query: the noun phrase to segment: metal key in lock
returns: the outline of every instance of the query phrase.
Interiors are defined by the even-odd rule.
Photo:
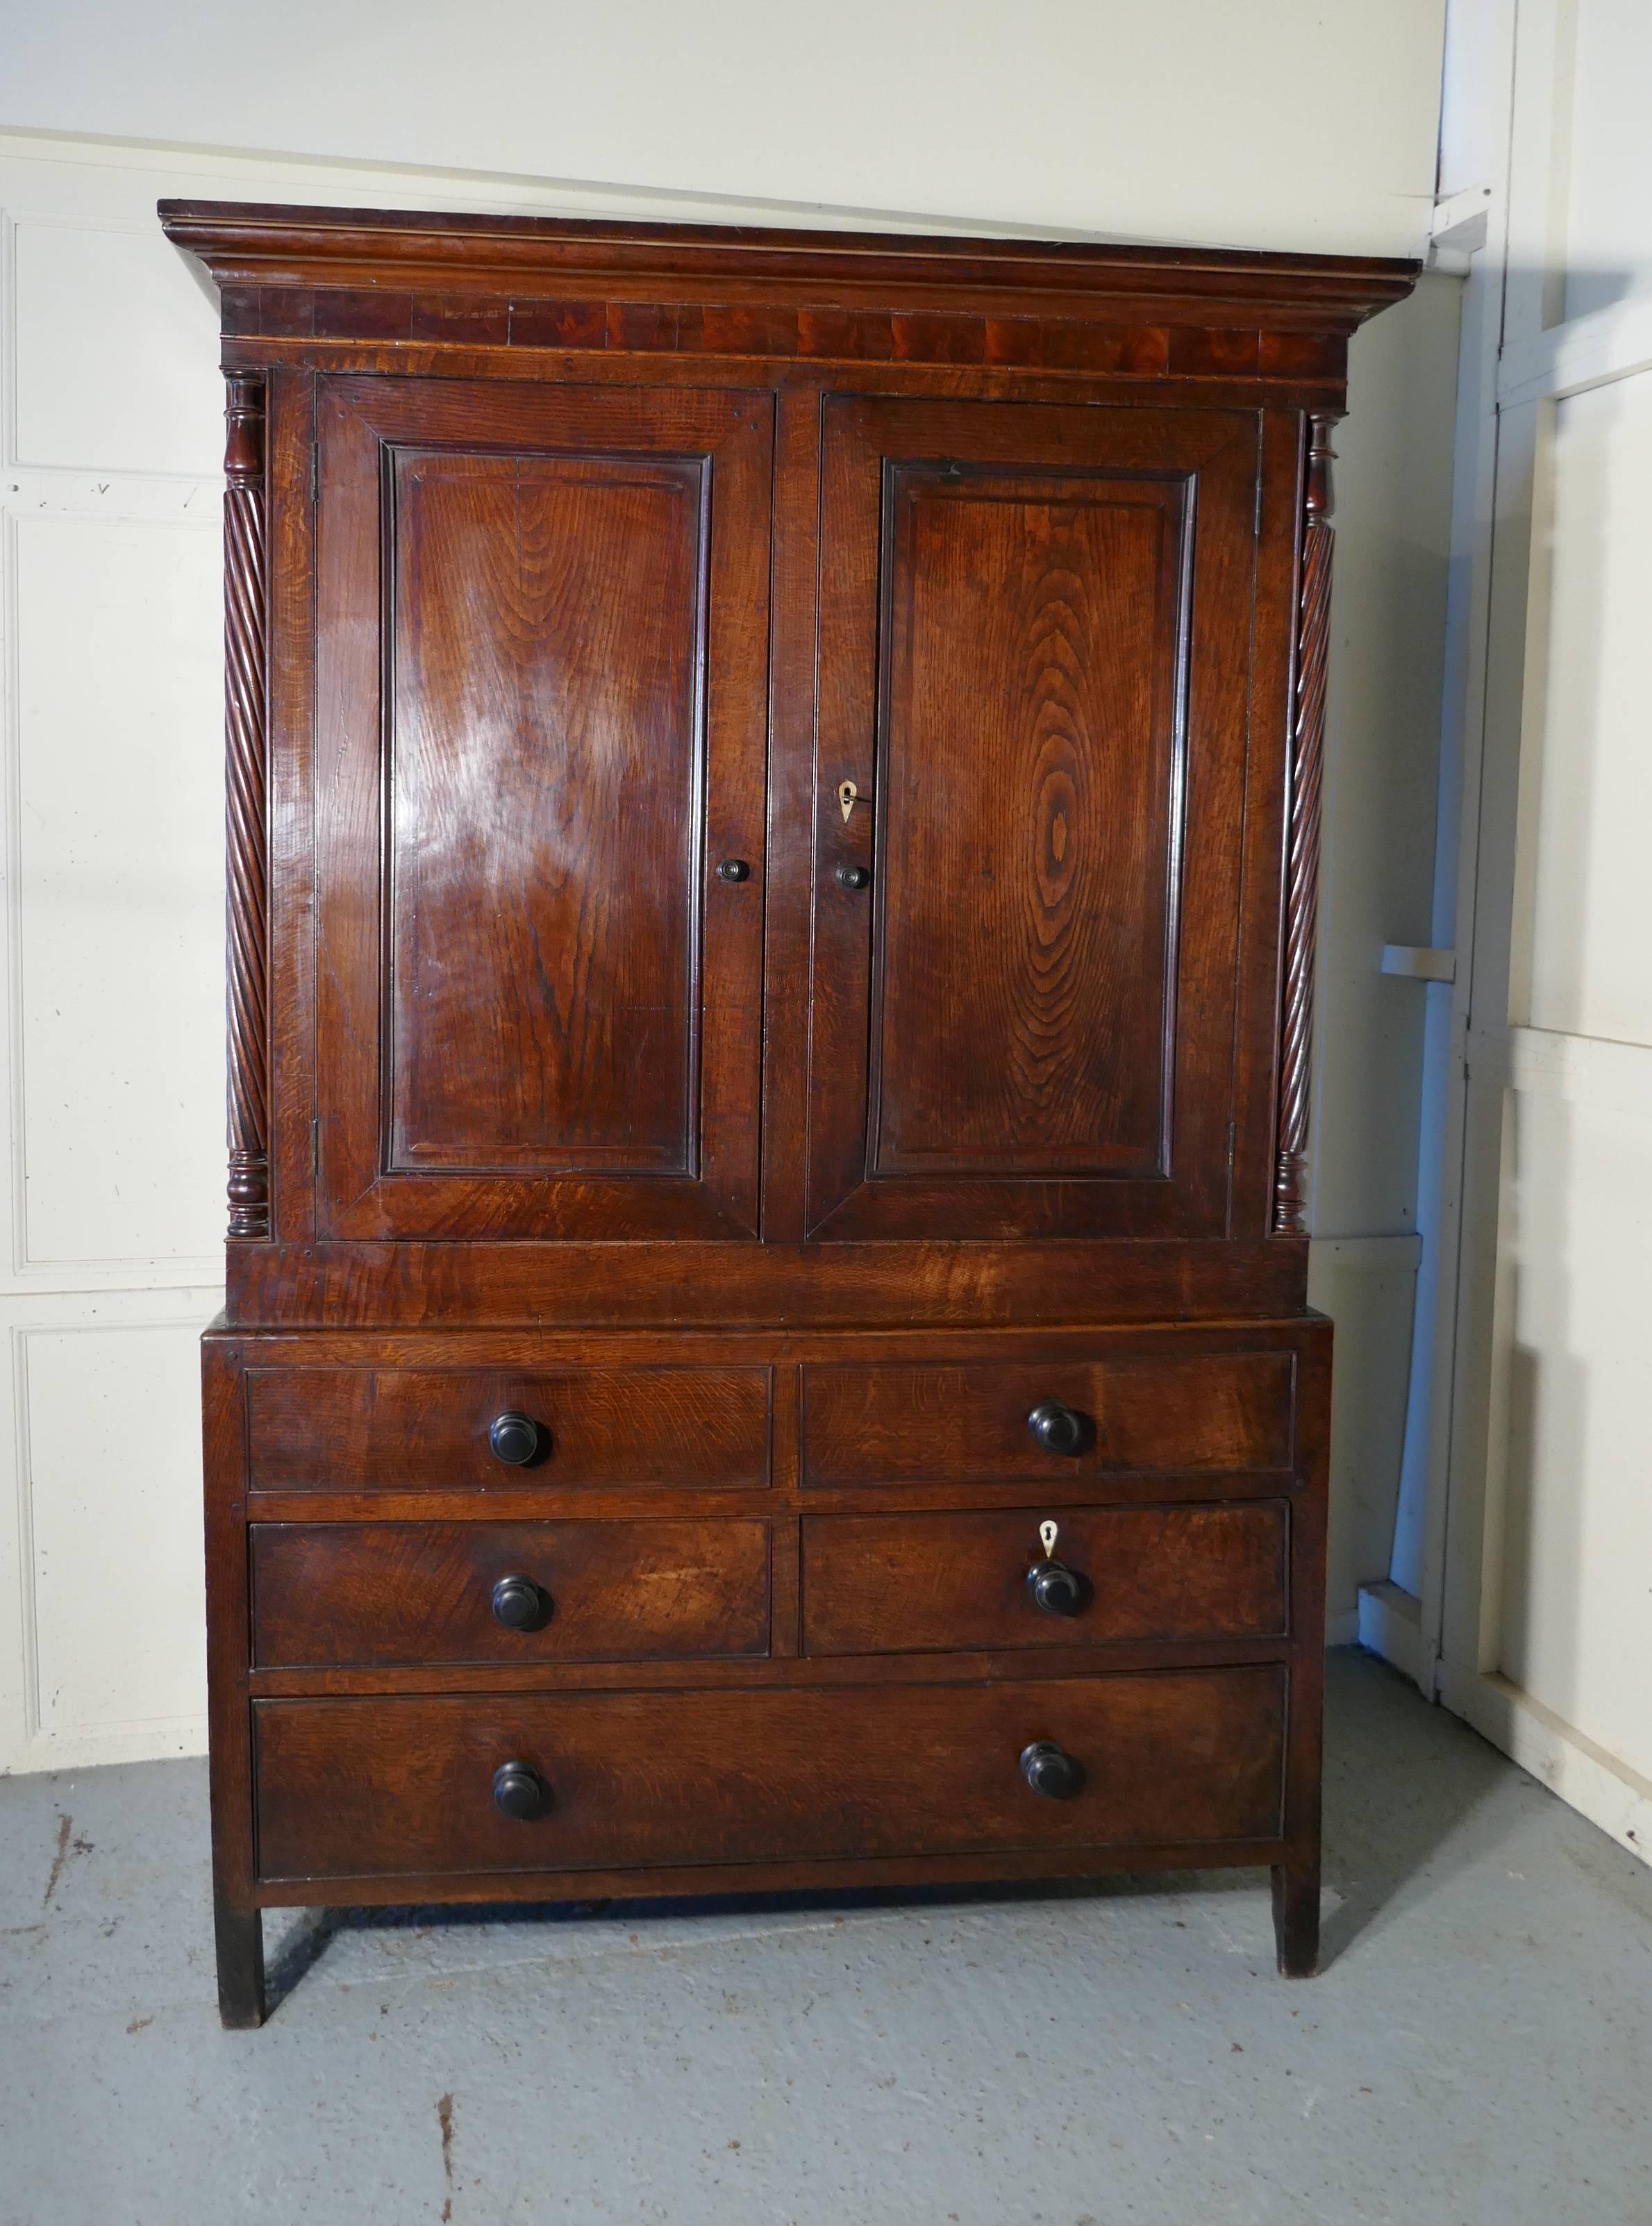
[[[856,803],[860,798],[859,786],[853,779],[844,779],[838,784],[836,793],[844,823],[848,823]]]
[[[1065,1617],[1077,1613],[1083,1603],[1083,1586],[1077,1574],[1054,1557],[1059,1527],[1054,1520],[1045,1519],[1038,1527],[1043,1557],[1028,1568],[1026,1586],[1033,1605],[1043,1613]]]

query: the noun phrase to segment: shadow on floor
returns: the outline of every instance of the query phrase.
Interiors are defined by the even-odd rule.
[[[1362,1935],[1376,1928],[1407,1884],[1432,1865],[1508,1770],[1507,1761],[1461,1722],[1426,1704],[1407,1681],[1368,1656],[1341,1649],[1328,1658],[1325,1819],[1325,1881],[1330,1904],[1322,1920],[1321,1970],[1328,1968]],[[685,1918],[776,1917],[794,1911],[824,1916],[887,1908],[1198,1893],[1255,1892],[1267,1873],[1227,1869],[958,1886],[639,1900],[625,1904],[626,1923],[639,1930]],[[525,1947],[535,1935],[607,1916],[614,1905],[600,1900],[547,1904],[402,1906],[295,1911],[270,1955],[266,1994],[272,2012],[342,1935],[439,1930],[451,1937],[470,1929],[520,1932]]]
[[[1338,1898],[1322,1918],[1321,1971],[1328,1969],[1360,1937],[1380,1930],[1414,1883],[1426,1871],[1437,1883],[1485,1853],[1484,1835],[1471,1826],[1475,1813],[1509,1777],[1509,1761],[1458,1719],[1424,1701],[1410,1680],[1375,1657],[1350,1648],[1328,1655],[1323,1833],[1325,1886]],[[1547,1797],[1533,1780],[1522,1781],[1534,1797]]]

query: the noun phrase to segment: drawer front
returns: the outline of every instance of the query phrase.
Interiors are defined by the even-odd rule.
[[[520,1483],[565,1485],[763,1486],[769,1479],[770,1371],[765,1367],[708,1369],[631,1367],[515,1372],[304,1368],[250,1371],[247,1380],[251,1482],[256,1489],[442,1490]],[[490,1428],[505,1415],[528,1418],[537,1444],[525,1465],[503,1460],[490,1442]]]
[[[812,1365],[804,1372],[804,1478],[814,1486],[857,1487],[880,1482],[1053,1481],[1119,1472],[1287,1468],[1292,1459],[1293,1363],[1289,1353],[1251,1352],[1105,1362],[1064,1359],[1015,1364]],[[1075,1415],[1077,1443],[1071,1450],[1052,1450],[1034,1436],[1029,1417],[1052,1402]]]
[[[801,1526],[804,1651],[815,1655],[1096,1644],[1112,1641],[1277,1636],[1287,1630],[1287,1515],[1279,1502],[1233,1502],[1223,1505],[1055,1510],[1056,1536],[1049,1556],[1039,1536],[1038,1510],[806,1517]],[[1028,1574],[1051,1558],[1077,1581],[1042,1587],[1052,1606],[1040,1606]]]
[[[1060,1848],[1112,1848],[1275,1839],[1280,1828],[1286,1672],[1266,1665],[1222,1670],[1017,1683],[489,1698],[266,1700],[254,1705],[259,1874],[264,1880],[639,1867]],[[1045,1798],[1029,1788],[1020,1759],[1031,1744],[1054,1740],[1083,1774],[1072,1798]],[[526,1767],[545,1809],[527,1819],[501,1812],[495,1775],[511,1764]]]
[[[769,1643],[769,1540],[766,1523],[731,1519],[702,1523],[663,1521],[475,1523],[253,1524],[251,1529],[252,1658],[257,1667],[570,1662],[742,1657],[766,1654]]]

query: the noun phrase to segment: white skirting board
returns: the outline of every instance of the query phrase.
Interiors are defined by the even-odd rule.
[[[1652,1864],[1652,1783],[1608,1753],[1573,1726],[1567,1723],[1498,1673],[1453,1673],[1441,1664],[1441,1701],[1630,1853]]]
[[[1357,1636],[1358,1644],[1389,1663],[1417,1683],[1426,1697],[1433,1698],[1431,1672],[1421,1636],[1421,1604],[1419,1598],[1386,1580],[1360,1588]]]
[[[1652,1864],[1652,1784],[1497,1672],[1461,1673],[1443,1662],[1433,1667],[1422,1636],[1420,1600],[1387,1580],[1360,1588],[1357,1642],[1416,1682],[1426,1694],[1437,1676],[1439,1701],[1630,1852]]]

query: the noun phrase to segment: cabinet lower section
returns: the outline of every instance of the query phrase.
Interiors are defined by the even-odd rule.
[[[1311,1969],[1316,1949],[1328,1324],[1306,1317],[1266,1323],[950,1332],[211,1332],[206,1344],[208,1575],[215,1859],[224,2015],[236,2024],[263,2015],[257,1911],[269,1904],[542,1898],[979,1880],[1249,1862],[1273,1868],[1283,1968]]]

